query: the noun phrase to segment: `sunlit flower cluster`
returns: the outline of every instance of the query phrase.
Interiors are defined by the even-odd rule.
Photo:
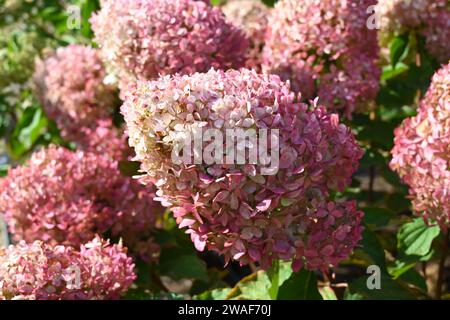
[[[246,68],[255,68],[260,71],[262,60],[262,52],[265,41],[265,34],[268,22],[268,17],[270,10],[269,8],[259,1],[249,0],[230,0],[222,8],[223,11],[228,20],[245,31],[250,42],[249,53],[249,57],[246,63]]]
[[[443,67],[434,74],[430,87],[421,102],[422,108],[426,108],[426,106],[432,107],[433,106],[438,106],[440,102],[448,102],[450,99],[450,60],[448,64]]]
[[[377,7],[377,12],[381,29],[380,36],[380,40],[383,46],[387,45],[393,37],[408,32],[414,31],[418,34],[424,36],[426,40],[426,46],[428,50],[439,62],[446,63],[450,58],[450,50],[448,44],[450,41],[450,3],[446,0],[380,0]]]
[[[144,187],[133,179],[124,177],[119,172],[116,161],[105,155],[80,151],[74,152],[58,147],[51,146],[33,154],[26,165],[19,166],[9,171],[8,176],[0,181],[0,212],[3,212],[10,231],[15,241],[23,240],[28,241],[41,240],[46,243],[71,245],[77,247],[93,238],[95,234],[102,234],[106,232],[112,237],[124,239],[125,245],[133,251],[136,245],[144,258],[149,259],[158,254],[154,246],[149,242],[148,252],[143,252],[142,244],[151,238],[151,231],[155,224],[156,216],[160,211],[159,206],[153,202],[154,191],[151,186]]]
[[[103,0],[101,10],[94,15],[91,21],[96,41],[100,46],[102,57],[112,73],[119,77],[121,82],[131,81],[136,79],[149,80],[155,79],[160,75],[180,73],[187,74],[206,71],[212,67],[223,69],[238,68],[245,64],[248,41],[243,32],[225,21],[223,14],[219,8],[211,6],[202,1],[186,0]]]
[[[33,79],[38,96],[48,116],[56,122],[64,139],[76,141],[80,134],[80,127],[95,128],[99,119],[106,119],[110,116],[116,98],[114,88],[105,84],[106,71],[104,69],[96,49],[77,45],[71,45],[60,49],[43,61],[38,61]]]
[[[435,74],[430,88],[421,104],[416,117],[406,119],[395,132],[395,146],[392,151],[393,157],[391,168],[397,172],[405,183],[410,187],[410,194],[413,200],[414,211],[420,216],[424,216],[427,221],[436,221],[444,228],[448,228],[450,221],[450,89],[450,63]]]
[[[327,201],[331,190],[341,191],[348,186],[362,156],[362,152],[349,129],[339,122],[339,117],[327,113],[323,107],[296,103],[296,95],[275,75],[259,75],[254,71],[243,69],[225,72],[212,70],[204,74],[197,73],[190,76],[165,76],[156,81],[138,83],[135,92],[129,94],[122,108],[127,125],[130,144],[134,147],[144,175],[140,180],[154,182],[158,190],[156,199],[172,209],[180,228],[186,228],[198,251],[207,248],[222,253],[227,261],[234,259],[243,264],[257,262],[267,269],[275,259],[294,259],[296,268],[325,269],[345,257],[358,242],[361,230],[359,225],[361,214],[353,203],[334,204]],[[204,164],[174,163],[171,156],[178,135],[198,129],[205,130],[214,128],[224,131],[228,129],[260,129],[279,130],[280,165],[269,175],[262,175],[263,163],[251,164],[247,156],[245,164]]]
[[[367,10],[369,6],[375,4],[377,0],[345,0],[341,1],[325,0],[281,0],[276,4],[269,17],[268,30],[264,52],[264,69],[281,76],[283,80],[290,80],[294,90],[302,93],[304,99],[309,99],[319,96],[322,103],[330,110],[341,110],[349,118],[354,110],[366,110],[370,103],[377,96],[380,71],[376,64],[378,57],[378,50],[376,30],[370,30],[367,26],[367,21],[369,17]]]
[[[74,45],[58,49],[58,50],[43,61],[38,61],[33,79],[36,91],[48,116],[56,122],[61,131],[61,135],[65,140],[76,143],[77,149],[108,154],[113,158],[119,160],[125,158],[129,151],[126,145],[126,137],[120,129],[115,128],[110,118],[116,101],[115,90],[112,86],[105,84],[106,73],[104,69],[97,50],[89,47]]]
[[[127,251],[121,244],[111,245],[97,237],[77,249],[64,245],[53,246],[37,241],[28,244],[23,241],[4,249],[0,249],[0,300],[59,300],[116,299],[127,290],[136,277],[132,260],[127,255]]]

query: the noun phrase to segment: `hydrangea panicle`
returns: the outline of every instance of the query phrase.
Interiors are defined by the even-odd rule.
[[[36,69],[33,79],[35,90],[48,116],[55,121],[64,139],[75,142],[80,139],[80,128],[97,128],[97,121],[110,118],[116,98],[115,89],[105,83],[106,72],[96,49],[79,45],[70,45],[58,49],[44,60],[37,60]]]
[[[323,270],[336,263],[357,245],[361,230],[359,226],[361,214],[353,203],[335,204],[327,202],[330,190],[343,190],[350,182],[362,153],[350,130],[339,122],[339,116],[328,114],[322,106],[297,103],[295,94],[276,75],[258,75],[255,70],[211,71],[205,74],[196,73],[190,76],[165,76],[156,81],[138,83],[134,92],[130,92],[122,108],[127,125],[130,143],[145,175],[140,178],[143,182],[154,182],[157,187],[158,200],[172,209],[180,228],[186,228],[198,250],[208,248],[224,255],[226,260],[234,259],[244,264],[254,261],[266,268],[276,259],[292,259],[300,261],[304,267]],[[215,128],[223,131],[227,129],[260,129],[279,130],[280,167],[277,174],[264,176],[260,172],[260,165],[251,164],[247,154],[245,164],[177,164],[172,161],[171,154],[178,133],[192,130],[200,127],[204,130]]]
[[[114,246],[97,237],[82,246],[77,250],[72,247],[60,245],[52,246],[40,241],[36,241],[28,244],[24,241],[0,250],[0,300],[60,300],[117,299],[125,292],[136,278],[133,261],[127,255],[127,250],[120,244]]]
[[[380,71],[377,65],[378,51],[376,30],[370,30],[367,26],[368,13],[366,8],[376,3],[376,0],[345,0],[341,1],[325,0],[282,0],[277,2],[269,17],[268,28],[263,56],[264,60],[263,69],[281,76],[283,80],[290,80],[295,91],[300,91],[306,100],[319,96],[323,104],[330,110],[341,110],[345,116],[350,118],[352,113],[356,110],[366,110],[377,96]]]
[[[427,222],[438,222],[443,229],[449,228],[450,222],[450,97],[450,63],[435,74],[430,87],[419,108],[417,116],[405,120],[395,132],[395,145],[392,151],[393,158],[390,164],[392,170],[396,171],[402,179],[408,186],[414,209],[417,215],[424,217]]]
[[[151,232],[158,214],[162,209],[153,201],[154,191],[152,186],[143,187],[135,180],[122,176],[117,167],[117,162],[110,158],[108,154],[104,155],[88,152],[73,152],[60,147],[51,146],[48,148],[34,153],[26,165],[19,166],[9,171],[7,177],[0,180],[0,211],[4,213],[9,229],[15,241],[24,240],[28,242],[39,240],[53,245],[62,244],[77,247],[93,238],[95,234],[109,233],[112,237],[122,237],[130,250],[151,238]],[[151,252],[152,246],[144,257],[149,259],[159,252]]]
[[[250,42],[249,50],[249,57],[246,63],[246,67],[250,69],[255,68],[259,71],[261,70],[262,58],[262,53],[265,41],[265,37],[268,21],[268,16],[271,9],[259,1],[249,0],[230,0],[222,8],[225,15],[230,22],[241,28],[245,31]]]
[[[112,73],[120,79],[122,88],[128,82],[136,79],[149,80],[155,79],[160,75],[180,73],[187,74],[206,71],[211,67],[227,69],[243,67],[245,62],[248,40],[242,31],[226,22],[220,8],[210,6],[206,1],[182,0],[103,0],[101,4],[101,10],[91,18],[92,27],[103,58]]]

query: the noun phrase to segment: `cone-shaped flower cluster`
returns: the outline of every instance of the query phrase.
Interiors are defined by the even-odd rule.
[[[111,245],[99,238],[95,239],[81,246],[79,250],[69,246],[52,246],[39,241],[28,244],[23,241],[14,246],[12,245],[5,249],[0,249],[0,300],[59,300],[116,299],[127,290],[136,277],[133,270],[134,266],[131,259],[126,255],[126,250],[121,244]]]
[[[177,73],[188,74],[198,71],[203,72],[212,67],[224,69],[241,67],[245,64],[248,41],[243,32],[226,22],[220,8],[210,6],[203,1],[185,0],[103,0],[100,10],[91,20],[96,42],[100,45],[102,57],[112,73],[121,78],[121,83],[136,79],[150,80],[157,78],[160,74],[164,75]]]
[[[439,102],[448,102],[450,99],[450,60],[449,63],[436,72],[432,79],[430,87],[421,102],[422,108],[426,108],[426,106],[438,106],[443,104]],[[440,110],[436,110],[437,113]]]
[[[76,142],[84,138],[84,134],[80,132],[80,128],[97,128],[99,119],[109,119],[116,98],[114,88],[105,84],[106,73],[96,49],[77,45],[72,45],[64,48],[60,48],[44,61],[37,61],[36,70],[33,77],[35,89],[48,116],[56,122],[61,131],[62,138]]]
[[[447,0],[380,0],[377,6],[377,12],[381,29],[380,36],[380,40],[383,47],[387,46],[391,39],[396,36],[409,31],[414,31],[425,37],[427,50],[440,62],[445,63],[450,59],[450,49],[448,43],[450,43],[450,2]]]
[[[246,63],[246,68],[255,68],[260,71],[262,60],[262,52],[265,41],[265,35],[267,27],[270,8],[259,1],[249,0],[233,0],[227,2],[222,8],[225,15],[230,22],[244,30],[246,33],[250,42],[249,53],[249,57]]]
[[[359,224],[362,215],[353,203],[334,204],[328,202],[330,190],[342,190],[349,184],[362,153],[349,129],[340,123],[337,115],[327,114],[323,107],[295,103],[295,94],[276,75],[259,75],[254,71],[243,69],[225,72],[212,70],[205,74],[196,73],[191,76],[165,76],[156,81],[138,83],[136,91],[128,96],[122,109],[127,125],[130,141],[145,174],[141,180],[154,182],[158,188],[157,195],[163,204],[172,208],[180,228],[187,227],[196,248],[201,251],[206,247],[224,254],[226,260],[235,259],[241,263],[258,262],[266,269],[276,259],[294,259],[296,268],[326,269],[348,255],[360,239],[361,228]],[[220,129],[225,135],[227,130],[250,129],[278,131],[279,166],[269,175],[262,175],[262,162],[268,163],[266,156],[261,156],[261,164],[251,164],[247,153],[245,164],[194,164],[173,162],[172,155],[179,136],[200,129],[204,132],[208,129]],[[269,152],[275,154],[276,143]]]
[[[7,177],[0,181],[0,212],[3,212],[10,231],[16,241],[24,240],[30,242],[38,239],[51,244],[65,244],[77,247],[93,238],[95,234],[109,233],[111,237],[123,237],[126,246],[133,250],[136,246],[142,252],[142,244],[148,242],[160,206],[152,200],[154,192],[151,186],[144,187],[132,179],[121,176],[116,162],[107,155],[79,151],[75,152],[52,146],[47,149],[34,153],[26,165],[16,167],[9,172]],[[151,258],[155,253],[153,244],[142,254],[144,258]]]
[[[437,72],[434,77],[430,88],[420,106],[417,116],[405,120],[395,132],[395,146],[392,151],[393,159],[390,167],[397,172],[405,183],[410,187],[410,194],[413,200],[414,211],[420,216],[424,216],[426,220],[431,222],[436,221],[444,228],[448,228],[450,220],[450,87],[450,64]]]
[[[376,30],[370,30],[367,26],[368,15],[367,10],[369,6],[375,4],[377,0],[345,0],[341,1],[327,0],[281,0],[276,4],[269,17],[268,30],[264,52],[264,67],[267,71],[280,75],[283,80],[291,80],[294,91],[300,91],[305,99],[310,99],[316,96],[320,97],[322,103],[330,110],[342,110],[347,118],[357,109],[366,109],[368,105],[377,95],[380,71],[376,64],[378,57],[378,50]]]

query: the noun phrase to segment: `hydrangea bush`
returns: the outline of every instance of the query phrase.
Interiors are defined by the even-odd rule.
[[[0,300],[127,299],[153,300],[160,299],[345,299],[447,299],[449,251],[449,85],[450,81],[449,2],[445,0],[93,0],[0,0]],[[369,283],[380,276],[381,288],[373,291]],[[185,147],[194,142],[194,152]]]

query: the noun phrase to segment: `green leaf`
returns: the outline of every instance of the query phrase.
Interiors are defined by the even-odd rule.
[[[6,176],[10,167],[10,165],[8,164],[0,164],[0,177],[2,177]]]
[[[263,3],[270,7],[273,7],[278,0],[262,0]]]
[[[30,151],[34,144],[44,132],[48,122],[43,113],[41,109],[36,107],[30,107],[25,110],[22,116],[19,120],[12,134],[11,138],[9,142],[9,146],[11,153],[14,158],[18,158],[27,152]]]
[[[403,251],[407,255],[411,255],[424,256],[430,252],[432,241],[438,236],[440,232],[439,226],[427,226],[422,218],[416,218],[411,222],[404,224],[400,229],[398,233],[398,248]]]
[[[284,207],[290,206],[292,204],[296,202],[296,200],[295,199],[281,198],[281,205]]]
[[[178,241],[177,240],[177,236],[179,236],[179,232],[178,234],[179,229],[178,228],[174,230],[175,232],[170,231],[162,229],[156,229],[153,231],[153,235],[157,243],[162,246],[166,247],[170,247],[177,246]]]
[[[386,160],[384,156],[378,151],[377,150],[369,149],[368,151],[367,149],[363,157],[360,162],[361,167],[366,168],[368,168],[374,166],[380,166],[385,164]]]
[[[302,270],[296,273],[295,273],[287,280],[283,284],[279,289],[278,298],[280,300],[322,300],[322,297],[318,289],[317,284],[317,277],[312,271]]]
[[[365,125],[362,129],[357,136],[359,141],[369,141],[378,143],[381,146],[389,150],[392,148],[393,144],[394,136],[393,132],[397,125],[396,123],[391,122],[387,122],[379,120],[374,121],[370,121],[367,125]]]
[[[408,65],[404,64],[400,62],[399,64],[398,62],[395,68],[390,65],[388,66],[383,67],[382,76],[381,75],[381,80],[385,81],[390,80],[399,76],[403,74],[409,70],[409,69]]]
[[[140,162],[134,161],[119,161],[118,168],[119,166],[119,170],[123,176],[130,177],[140,175],[139,169],[140,171]]]
[[[319,288],[319,291],[324,301],[325,300],[338,300],[338,299],[333,289],[330,286],[327,286]]]
[[[89,20],[91,17],[93,12],[100,8],[99,7],[98,1],[88,0],[84,0],[83,2],[82,0],[81,11],[82,19],[81,32],[83,36],[87,38],[91,38],[93,34],[90,25]]]
[[[406,34],[400,35],[393,39],[390,46],[390,53],[391,63],[394,68],[395,68],[400,59],[405,56],[405,53],[407,53],[407,50],[409,38],[409,34],[407,32]]]
[[[270,287],[268,289],[268,293],[272,300],[276,300],[278,296],[279,289],[282,283],[287,280],[291,276],[292,272],[291,263],[281,262],[279,260],[275,260],[271,269],[267,273],[271,283]]]
[[[377,104],[381,107],[378,111],[383,113],[379,116],[383,119],[381,120],[386,120],[386,117],[391,118],[398,118],[399,120],[403,119],[405,115],[402,109],[405,105],[409,105],[414,103],[414,98],[416,94],[417,90],[415,90],[414,86],[405,86],[404,81],[400,86],[397,81],[390,81],[381,87],[379,93],[377,97]],[[389,113],[393,113],[393,115],[386,114]]]
[[[412,269],[410,269],[399,277],[398,279],[401,281],[412,285],[419,289],[425,293],[428,291],[427,285],[425,280],[416,270]]]
[[[364,209],[363,210],[365,214],[364,217],[364,222],[369,225],[373,225],[377,227],[385,227],[394,216],[394,212],[390,210],[383,208],[368,207]]]
[[[206,267],[205,263],[197,257],[197,255],[189,250],[177,247],[175,248],[163,248],[161,252],[159,268],[162,275],[168,276],[174,279],[199,279],[206,280],[208,279]]]
[[[417,262],[422,261],[428,261],[433,256],[434,252],[431,247],[433,240],[439,235],[440,231],[439,226],[427,226],[422,218],[416,218],[411,222],[403,224],[397,234],[397,238],[398,254],[397,258],[392,265],[390,265],[388,269],[390,274],[396,279],[408,272],[414,267]]]
[[[225,1],[223,0],[210,0],[211,4],[214,6],[218,6],[222,5]]]
[[[216,289],[209,291],[207,291],[199,295],[193,296],[194,300],[225,300],[230,293],[230,291],[233,289],[229,288],[218,288],[220,289]]]
[[[375,233],[365,226],[362,237],[361,246],[361,250],[369,256],[372,261],[370,262],[380,267],[382,271],[386,271],[385,255],[384,250],[377,237]]]
[[[271,300],[271,296],[269,294],[269,288],[271,287],[271,283],[269,278],[266,272],[262,271],[257,272],[244,278],[236,284],[236,285],[229,293],[225,299],[248,300]]]
[[[272,273],[269,277],[269,272],[259,271],[251,275],[244,278],[236,284],[236,286],[228,293],[227,299],[250,300],[270,300],[274,298],[274,291],[270,292],[273,288],[275,276],[277,279],[278,286],[282,286],[285,281],[292,275],[291,263],[279,261],[278,271],[277,273],[274,267],[270,272]],[[279,298],[279,291],[281,287],[278,288],[277,298]]]
[[[274,260],[273,265],[270,270],[267,271],[271,284],[268,290],[269,296],[270,296],[272,300],[276,300],[277,298],[279,286],[280,286],[279,282],[280,270],[279,272],[280,264],[279,260]]]
[[[406,259],[400,259],[400,258],[394,261],[393,264],[388,267],[388,271],[391,276],[395,279],[399,278],[401,275],[405,273],[413,267],[418,261],[417,257],[410,256],[406,256]]]
[[[401,189],[405,196],[408,192],[408,187],[402,183],[399,177],[396,173],[389,169],[390,168],[386,166],[382,168],[381,167],[380,174],[386,182],[390,184],[398,189]]]
[[[193,281],[191,288],[190,286],[189,295],[194,296],[199,295],[217,288],[223,288],[228,287],[226,283],[222,280],[227,271],[223,270],[219,270],[215,268],[210,268],[206,271],[208,271],[208,281],[201,280],[197,280]]]
[[[410,292],[388,276],[388,275],[382,272],[380,281],[381,285],[381,289],[369,289],[367,285],[367,280],[369,275],[357,279],[349,284],[349,292],[352,294],[357,294],[364,299],[371,300],[412,300],[416,297]]]
[[[364,300],[364,296],[360,294],[356,293],[351,293],[349,289],[347,287],[344,293],[344,300]]]
[[[407,255],[402,251],[400,251],[397,258],[388,268],[389,274],[395,279],[400,277],[411,269],[415,266],[417,262],[424,261],[428,261],[434,255],[434,251],[430,250],[428,254],[424,256],[411,255]]]
[[[389,195],[385,201],[385,205],[390,209],[395,212],[400,212],[405,211],[410,209],[411,204],[410,200],[406,198],[405,194],[400,192],[390,193]]]

